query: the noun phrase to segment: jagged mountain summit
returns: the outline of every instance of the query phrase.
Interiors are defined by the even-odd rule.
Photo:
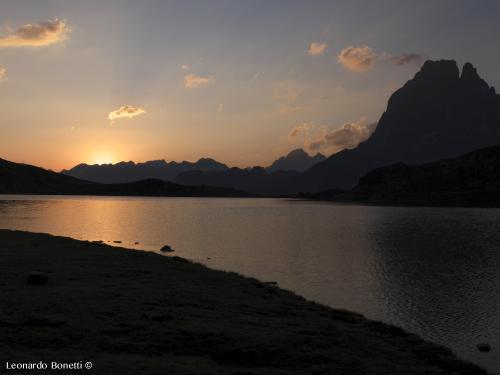
[[[266,168],[266,171],[270,172],[279,171],[295,171],[302,172],[308,169],[314,165],[326,159],[326,157],[320,153],[313,156],[308,155],[303,149],[295,149],[290,152],[285,156],[279,158]]]
[[[316,192],[333,188],[352,188],[361,176],[375,168],[395,163],[419,164],[457,156],[484,147],[500,144],[500,96],[478,74],[472,64],[466,63],[460,73],[455,60],[441,60],[439,61],[426,61],[419,72],[401,88],[390,97],[387,108],[380,119],[377,128],[368,140],[362,143],[355,149],[345,150],[331,156],[326,160],[312,167],[301,176],[297,188],[302,191]]]
[[[60,173],[85,180],[102,183],[123,183],[136,181],[146,179],[158,179],[166,181],[171,181],[181,173],[194,170],[207,171],[223,171],[228,169],[228,166],[215,160],[208,158],[203,158],[195,162],[184,161],[179,163],[174,161],[168,162],[164,160],[155,160],[142,163],[126,162],[121,162],[114,164],[91,165],[85,164],[80,164],[69,170],[64,170]]]

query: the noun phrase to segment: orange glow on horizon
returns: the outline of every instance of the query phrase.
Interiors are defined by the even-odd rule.
[[[93,154],[88,161],[88,164],[110,164],[115,163],[118,161],[117,160],[113,154],[108,152],[100,152]]]

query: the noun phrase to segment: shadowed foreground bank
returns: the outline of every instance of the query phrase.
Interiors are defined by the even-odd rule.
[[[64,362],[93,361],[93,368],[82,372],[100,374],[341,374],[486,374],[480,367],[457,360],[448,349],[427,342],[398,328],[367,320],[360,315],[317,305],[291,293],[236,274],[211,270],[179,258],[111,247],[41,234],[0,230],[0,360],[1,372],[5,371],[5,363],[52,361]],[[27,284],[27,275],[34,270],[45,272],[49,277],[48,285],[32,286]]]

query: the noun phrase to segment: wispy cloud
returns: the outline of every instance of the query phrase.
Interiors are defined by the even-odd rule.
[[[389,54],[388,59],[396,65],[399,66],[410,64],[420,64],[424,60],[424,56],[414,53],[406,53],[404,54],[397,55],[393,56]]]
[[[253,76],[251,80],[250,81],[250,82],[255,83],[255,81],[259,78],[261,74],[260,72],[256,72]]]
[[[354,148],[360,143],[366,140],[372,134],[376,127],[376,123],[368,123],[366,118],[362,118],[357,121],[346,123],[339,127],[333,128],[330,126],[320,126],[309,123],[304,123],[296,126],[288,133],[288,141],[296,147],[297,145],[311,152],[323,152],[328,154],[332,154],[340,151],[344,149]]]
[[[208,77],[198,76],[193,74],[189,74],[185,76],[184,77],[184,87],[187,88],[197,88],[205,85],[210,84],[215,82],[215,79],[212,77]]]
[[[304,109],[300,106],[294,106],[284,105],[286,106],[282,106],[279,110],[280,113],[287,114],[298,112]]]
[[[351,71],[358,72],[363,72],[369,70],[374,64],[377,58],[377,55],[371,47],[366,46],[356,47],[350,46],[343,49],[338,56],[338,62],[347,69]]]
[[[186,70],[186,71],[190,69],[189,65],[185,64],[182,64],[181,67],[182,70]]]
[[[0,37],[0,48],[15,47],[41,47],[50,45],[65,41],[68,37],[71,30],[66,22],[67,21],[56,19],[32,24],[26,24],[21,26],[10,34],[2,37]]]
[[[415,53],[404,53],[399,55],[395,55],[384,52],[378,53],[373,48],[366,46],[356,47],[350,46],[343,49],[338,56],[338,62],[347,69],[353,72],[365,72],[374,66],[378,61],[391,63],[397,66],[410,65],[410,64],[419,65],[424,59],[423,55]]]
[[[220,103],[217,108],[217,113],[222,113],[224,109],[224,104],[222,103]]]
[[[327,45],[324,43],[312,42],[309,47],[308,52],[309,55],[314,56],[323,55],[326,51]]]
[[[291,81],[282,81],[275,84],[273,91],[273,100],[278,101],[290,102],[294,102],[298,98],[300,94],[299,89],[297,84]]]
[[[292,143],[296,142],[296,139],[302,135],[306,133],[311,129],[313,125],[309,123],[303,123],[299,125],[298,125],[291,129],[289,133],[288,134],[288,138]]]
[[[7,69],[3,67],[0,67],[0,81],[7,78]]]
[[[139,115],[146,113],[146,111],[142,108],[129,105],[125,105],[113,111],[111,111],[108,115],[108,119],[110,120],[114,120],[122,118],[132,118]]]

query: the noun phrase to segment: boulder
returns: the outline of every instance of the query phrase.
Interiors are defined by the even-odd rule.
[[[491,350],[491,346],[487,343],[478,343],[477,345],[477,349],[482,352],[489,352]]]
[[[174,250],[168,245],[163,246],[160,250],[162,252],[174,252]]]

